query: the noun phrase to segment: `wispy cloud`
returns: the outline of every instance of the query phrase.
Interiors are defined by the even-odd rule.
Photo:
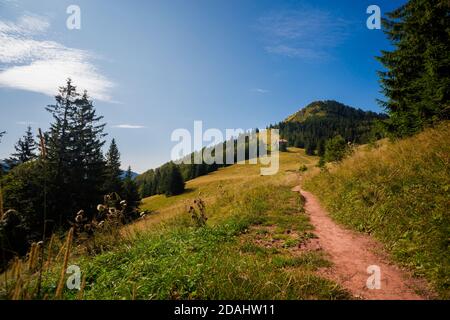
[[[92,98],[105,101],[111,101],[110,89],[115,85],[101,74],[92,62],[95,56],[88,51],[67,47],[55,41],[37,39],[45,35],[50,26],[50,22],[44,17],[33,15],[24,15],[15,22],[0,20],[0,86],[37,92],[53,96],[69,76],[79,88],[88,90]]]
[[[34,121],[17,121],[16,124],[20,125],[24,125],[28,126],[29,124],[29,126],[33,125],[37,125],[38,123]]]
[[[113,128],[130,129],[141,129],[146,128],[146,126],[138,125],[124,124],[121,124],[112,126]]]
[[[269,90],[264,89],[260,88],[255,88],[251,90],[254,92],[260,93],[262,94],[269,93]]]
[[[270,53],[277,54],[293,58],[302,58],[312,60],[321,60],[330,57],[330,50],[336,47],[344,41],[349,35],[350,22],[340,18],[329,12],[310,8],[302,8],[298,10],[289,10],[273,12],[260,18],[257,24],[257,28],[262,34],[265,45],[265,50]]]

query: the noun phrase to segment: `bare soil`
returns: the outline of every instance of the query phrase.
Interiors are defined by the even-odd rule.
[[[355,298],[373,300],[420,300],[429,298],[428,287],[424,281],[413,277],[410,273],[402,269],[390,262],[381,245],[370,236],[349,230],[335,223],[313,194],[303,190],[298,186],[292,190],[300,193],[306,199],[305,209],[315,229],[314,233],[319,238],[314,240],[314,246],[323,249],[329,256],[334,266],[319,271],[321,275],[338,283],[352,293]],[[368,266],[380,266],[381,285],[379,289],[369,289],[366,283],[371,274],[367,270]]]

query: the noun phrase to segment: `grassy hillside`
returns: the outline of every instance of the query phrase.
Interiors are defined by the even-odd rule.
[[[176,299],[180,298],[199,299],[340,299],[350,297],[338,285],[317,275],[316,269],[330,265],[323,252],[302,250],[299,246],[313,236],[308,219],[303,211],[302,200],[290,190],[298,181],[296,172],[301,164],[312,165],[316,162],[315,158],[305,156],[302,150],[292,148],[291,152],[281,154],[281,169],[276,176],[260,176],[259,165],[234,165],[188,182],[188,193],[173,197],[154,196],[144,200],[144,207],[154,211],[146,218],[124,228],[120,239],[108,242],[108,246],[96,255],[83,253],[83,244],[72,250],[68,263],[79,265],[85,277],[83,299]],[[60,273],[63,257],[59,255],[44,276],[43,294],[53,297]],[[195,206],[193,201],[200,198],[206,203],[207,226],[195,227],[188,212],[188,206]],[[23,264],[21,280],[24,284],[16,297],[27,297],[26,293],[35,289],[37,276],[26,272],[27,264]],[[18,268],[14,268],[8,275],[10,289],[14,287]],[[76,290],[72,291],[65,289],[62,297],[68,299],[80,297]],[[52,256],[56,257],[57,247]]]
[[[446,122],[434,129],[429,129],[413,137],[395,142],[381,142],[378,147],[366,147],[359,150],[352,156],[342,162],[319,174],[310,174],[305,181],[305,187],[317,195],[336,220],[357,230],[372,234],[383,242],[396,260],[411,268],[418,274],[428,278],[443,298],[450,298],[450,145],[450,123]]]
[[[235,165],[219,169],[219,170],[186,182],[186,191],[180,195],[169,197],[162,195],[156,195],[143,199],[141,208],[157,212],[157,214],[148,216],[144,221],[138,222],[129,227],[132,229],[147,229],[147,226],[172,217],[183,214],[186,205],[192,200],[200,195],[207,203],[212,204],[216,200],[222,196],[224,192],[236,192],[238,193],[251,187],[260,186],[285,180],[292,176],[292,171],[297,171],[302,164],[313,166],[318,159],[305,155],[303,150],[292,148],[290,153],[280,153],[280,169],[278,174],[274,176],[260,176],[260,165]],[[215,220],[214,216],[210,218]]]

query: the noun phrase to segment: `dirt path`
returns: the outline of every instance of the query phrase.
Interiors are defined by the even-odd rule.
[[[315,196],[297,186],[293,190],[302,194],[306,200],[305,209],[315,229],[315,233],[318,237],[319,247],[329,254],[334,267],[321,271],[322,275],[335,281],[351,292],[357,298],[376,300],[380,299],[411,300],[423,299],[425,298],[415,293],[414,288],[423,288],[423,282],[411,278],[411,275],[392,264],[383,256],[380,244],[369,236],[345,229],[335,223],[321,206]],[[367,271],[368,266],[380,266],[381,289],[369,289],[366,284],[367,280],[371,275]]]

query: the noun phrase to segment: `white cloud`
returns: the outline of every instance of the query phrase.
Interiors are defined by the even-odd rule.
[[[117,125],[111,126],[115,128],[128,129],[141,129],[146,128],[146,126],[138,125],[124,124],[121,124]]]
[[[252,89],[253,92],[261,93],[262,94],[269,93],[269,90],[258,88]]]
[[[44,32],[50,27],[50,23],[43,17],[32,15],[27,14],[19,18],[17,22],[5,21],[0,21],[0,33],[18,34],[23,35],[36,34]]]
[[[29,126],[33,125],[37,125],[39,123],[32,121],[17,121],[16,124],[21,125],[27,125],[25,126],[31,125]]]
[[[14,66],[0,73],[0,86],[8,87],[42,93],[52,96],[56,94],[58,87],[64,84],[66,79],[70,77],[75,85],[82,89],[87,89],[92,98],[110,102],[111,98],[107,91],[113,84],[96,72],[95,66],[75,59],[71,60],[51,59],[53,60],[41,60],[35,61],[28,65],[20,66]]]
[[[110,89],[115,85],[101,74],[91,61],[95,57],[87,51],[67,47],[55,41],[43,40],[36,40],[34,36],[44,34],[51,24],[43,17],[28,15],[20,17],[17,22],[10,22],[0,21],[0,64],[3,69],[0,73],[0,86],[38,92],[52,96],[56,94],[59,86],[63,85],[67,78],[71,78],[80,90],[87,90],[92,98],[105,101],[111,101]]]
[[[328,56],[322,51],[309,48],[294,47],[286,45],[278,45],[276,46],[269,46],[265,47],[265,50],[270,53],[278,54],[293,58],[296,57],[308,59],[313,60],[323,59]]]
[[[337,47],[346,39],[349,33],[350,22],[335,16],[331,13],[321,10],[304,7],[298,10],[292,10],[273,12],[260,18],[257,25],[258,30],[262,33],[265,44],[265,50],[270,53],[282,55],[289,57],[301,58],[314,60],[328,58],[330,49]]]

